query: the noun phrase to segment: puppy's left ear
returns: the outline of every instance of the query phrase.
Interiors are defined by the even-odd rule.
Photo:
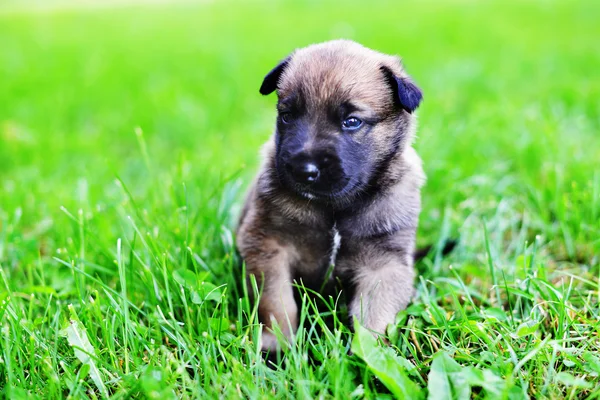
[[[393,73],[390,68],[384,66],[380,68],[384,73],[388,81],[392,88],[396,101],[401,105],[403,109],[412,114],[417,109],[423,98],[422,92],[416,84],[408,77],[400,77]]]
[[[276,90],[278,85],[279,80],[282,74],[289,63],[290,57],[288,57],[282,61],[266,75],[259,90],[262,95],[266,95],[270,94]]]

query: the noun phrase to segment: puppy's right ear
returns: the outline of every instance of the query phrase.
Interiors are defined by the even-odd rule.
[[[266,75],[264,79],[260,88],[260,92],[262,95],[266,95],[270,94],[276,90],[281,75],[289,63],[290,57],[288,57],[282,61]]]

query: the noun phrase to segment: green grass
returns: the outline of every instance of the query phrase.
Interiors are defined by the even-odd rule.
[[[404,393],[431,398],[598,398],[600,366],[600,99],[599,2],[585,1],[372,3],[366,8],[356,3],[285,2],[180,4],[89,9],[59,7],[42,11],[11,1],[0,6],[0,381],[1,398],[49,397],[223,398],[382,398]],[[419,243],[442,243],[447,237],[460,237],[460,246],[447,258],[435,253],[419,264],[418,296],[390,331],[391,348],[379,347],[360,329],[355,337],[338,321],[327,327],[324,315],[314,315],[314,301],[305,300],[297,341],[274,368],[265,365],[256,346],[257,316],[238,284],[242,271],[233,246],[233,231],[243,192],[257,167],[259,147],[273,129],[275,97],[263,98],[257,92],[264,74],[293,48],[339,36],[349,37],[382,51],[403,55],[406,66],[425,93],[417,144],[430,180],[424,190]],[[342,308],[331,298],[323,301],[332,308]]]

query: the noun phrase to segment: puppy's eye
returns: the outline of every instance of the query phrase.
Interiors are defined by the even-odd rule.
[[[284,112],[279,114],[282,122],[285,124],[289,124],[293,120],[293,116],[292,113],[288,112]]]
[[[363,121],[355,117],[349,117],[342,122],[342,125],[343,129],[350,130],[355,130],[361,127],[363,123]]]

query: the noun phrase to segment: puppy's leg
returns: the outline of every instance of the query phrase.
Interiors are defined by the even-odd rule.
[[[413,286],[414,274],[413,269],[396,261],[390,261],[368,271],[359,271],[355,278],[356,286],[354,296],[350,304],[349,311],[352,318],[357,318],[362,325],[376,332],[384,334],[388,325],[394,322],[396,314],[407,307],[414,292]],[[372,260],[378,263],[379,260]]]
[[[349,312],[352,319],[356,319],[365,327],[378,333],[385,334],[388,325],[394,322],[396,314],[407,307],[414,293],[414,281],[415,275],[412,263],[412,249],[391,249],[376,243],[369,243],[369,238],[364,241],[353,241],[349,245],[353,249],[342,254],[338,261],[348,280],[354,283],[354,293],[349,305]]]
[[[275,350],[279,347],[277,339],[272,331],[276,323],[288,340],[296,330],[298,322],[298,310],[295,302],[292,283],[290,267],[294,251],[291,247],[282,245],[272,239],[264,239],[259,242],[254,242],[252,247],[240,246],[240,251],[246,262],[248,278],[254,276],[259,288],[262,288],[258,308],[260,322],[264,324],[263,328],[261,346],[262,350]]]

